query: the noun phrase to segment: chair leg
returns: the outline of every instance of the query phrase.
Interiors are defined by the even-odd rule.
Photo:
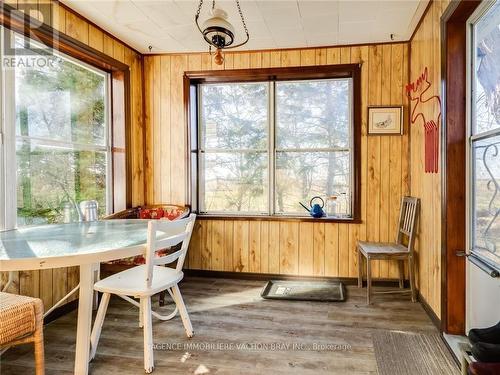
[[[369,257],[366,258],[367,266],[367,304],[370,305],[371,303],[372,282],[371,267],[371,261]]]
[[[110,293],[103,293],[96,316],[93,328],[91,334],[90,342],[91,346],[90,355],[90,360],[94,359],[96,352],[101,332],[104,320],[108,306],[110,298]]]
[[[167,292],[163,291],[159,293],[159,306],[161,307],[165,306],[165,301],[166,293]]]
[[[194,334],[192,325],[185,305],[181,294],[178,285],[175,285],[172,289],[173,295],[181,317],[187,336],[188,338],[193,337]]]
[[[36,318],[36,326],[35,331],[33,335],[34,351],[35,365],[35,371],[36,375],[45,375],[44,350],[43,327],[43,307],[37,308],[35,306]]]
[[[404,261],[402,260],[398,260],[399,274],[399,286],[402,290],[404,287]]]
[[[415,275],[415,273],[414,262],[413,257],[409,257],[409,274],[410,280],[411,296],[412,302],[416,302],[417,301],[416,294]]]
[[[358,248],[358,288],[362,288],[363,286],[363,256],[360,250]]]
[[[152,323],[151,302],[151,297],[143,297],[140,302],[142,307],[143,319],[144,327],[143,325],[144,339],[144,368],[146,373],[151,373],[154,368],[153,343]]]
[[[143,305],[141,302],[139,305],[139,327],[142,328],[144,327],[144,323],[143,318],[144,318]]]

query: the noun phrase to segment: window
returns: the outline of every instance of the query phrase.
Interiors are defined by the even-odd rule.
[[[286,79],[280,79],[280,69],[266,70],[267,77],[260,77],[258,73],[247,71],[247,77],[242,70],[240,78],[232,76],[225,83],[225,77],[212,77],[208,80],[191,77],[191,122],[195,124],[192,134],[192,170],[197,173],[198,178],[192,178],[196,195],[193,200],[200,213],[220,215],[308,216],[299,201],[307,205],[312,197],[319,196],[324,199],[333,195],[338,197],[347,218],[351,220],[357,216],[357,160],[356,139],[359,135],[359,124],[355,115],[355,89],[358,78],[357,66],[353,67],[354,71],[339,72],[338,68],[329,66],[323,69],[320,77],[297,69],[294,74],[287,73]],[[331,78],[325,71],[335,72]]]
[[[470,48],[471,57],[470,84],[471,89],[469,118],[470,122],[469,153],[470,216],[469,223],[469,240],[471,252],[490,265],[500,269],[500,112],[500,76],[498,70],[498,61],[500,61],[500,50],[497,45],[500,38],[500,1],[495,3],[485,3],[478,11],[471,21]]]
[[[2,154],[5,161],[2,165],[6,205],[3,226],[7,228],[31,224],[54,223],[77,219],[76,205],[83,200],[97,200],[101,217],[112,210],[112,199],[110,129],[109,74],[59,53],[45,55],[40,51],[47,48],[8,30],[4,29],[17,49],[32,50],[32,54],[23,61],[23,55],[16,56],[16,64],[2,66],[4,112],[5,118],[3,131],[4,137]]]

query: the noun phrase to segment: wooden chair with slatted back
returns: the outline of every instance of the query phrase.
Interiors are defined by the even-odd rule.
[[[379,291],[378,293],[405,293],[409,291],[404,288],[404,260],[408,261],[410,288],[412,301],[416,302],[414,251],[415,231],[419,213],[420,205],[420,199],[406,196],[402,198],[398,227],[395,243],[358,242],[358,287],[363,288],[363,258],[366,258],[367,286],[367,303],[370,304],[372,295],[376,293],[372,290],[371,265],[371,260],[397,260],[399,267],[399,287],[404,290]]]

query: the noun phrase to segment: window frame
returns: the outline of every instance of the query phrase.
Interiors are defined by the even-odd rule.
[[[466,254],[473,259],[477,259],[480,264],[485,264],[489,267],[500,271],[500,263],[494,263],[479,252],[474,250],[475,246],[475,233],[476,229],[475,216],[475,191],[474,187],[475,171],[474,145],[479,142],[500,135],[500,127],[481,132],[476,129],[476,115],[475,97],[477,77],[476,72],[477,62],[475,50],[476,46],[475,34],[475,29],[476,25],[487,12],[495,5],[496,1],[485,1],[478,6],[467,21],[466,38],[466,106],[465,110],[466,134],[466,223]]]
[[[59,32],[47,24],[43,24],[37,27],[31,27],[39,24],[31,17],[6,4],[0,6],[0,25],[6,30],[14,32],[43,44],[79,64],[100,70],[108,74],[109,80],[107,92],[109,141],[106,145],[110,159],[111,173],[106,177],[110,184],[108,199],[109,199],[109,212],[116,212],[131,207],[132,203],[131,170],[131,141],[130,66],[121,62],[65,34]],[[0,157],[0,172],[4,178],[5,186],[0,187],[0,198],[2,203],[13,202],[12,207],[17,201],[6,198],[11,196],[12,188],[15,194],[15,187],[9,188],[12,183],[7,184],[10,176],[5,166],[6,160],[5,155],[12,151],[3,139],[9,136],[12,129],[0,129],[0,152],[4,155]],[[7,215],[13,208],[8,206],[5,210],[0,210],[0,228],[11,229],[16,227],[15,218],[13,222]],[[4,109],[5,103],[1,103],[2,116],[7,113]],[[5,85],[2,81],[2,90]]]
[[[246,69],[211,71],[189,71],[184,73],[184,102],[187,125],[188,143],[187,168],[189,177],[187,183],[188,199],[194,212],[198,212],[200,218],[225,218],[247,220],[286,220],[361,223],[361,157],[360,153],[361,143],[361,64],[341,64],[333,65],[278,68]],[[200,134],[198,112],[199,98],[198,85],[212,83],[232,83],[267,82],[271,83],[283,81],[301,81],[337,78],[352,78],[351,87],[352,103],[351,107],[352,119],[351,175],[352,181],[352,218],[321,218],[317,219],[296,214],[274,214],[274,199],[271,201],[272,205],[267,214],[237,213],[223,212],[219,213],[199,213],[200,184],[198,177],[201,173],[199,156]],[[270,116],[269,122],[270,126],[269,143],[274,142],[275,138],[275,131],[274,116]],[[269,165],[270,180],[269,193],[274,196],[274,192],[271,191],[274,185],[274,165]],[[269,109],[270,113],[274,113],[274,97],[269,101],[273,107]],[[275,91],[271,90],[270,94]]]

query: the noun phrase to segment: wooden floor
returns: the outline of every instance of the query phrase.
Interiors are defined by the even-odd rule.
[[[348,286],[348,301],[343,303],[320,303],[262,300],[259,294],[265,282],[255,281],[199,278],[187,278],[180,286],[190,313],[195,332],[195,338],[186,339],[180,318],[165,322],[154,320],[155,374],[299,374],[303,375],[334,374],[377,374],[377,369],[372,339],[372,334],[377,330],[392,330],[429,333],[437,331],[419,303],[409,302],[409,295],[379,295],[371,306],[364,305],[366,289]],[[90,374],[143,374],[143,332],[138,326],[138,309],[118,298],[113,298],[104,325],[97,355],[90,365]],[[76,315],[74,311],[45,327],[46,374],[72,374],[75,343]],[[10,349],[1,359],[1,375],[33,373],[33,358],[31,346]],[[164,306],[165,313],[172,306]]]

